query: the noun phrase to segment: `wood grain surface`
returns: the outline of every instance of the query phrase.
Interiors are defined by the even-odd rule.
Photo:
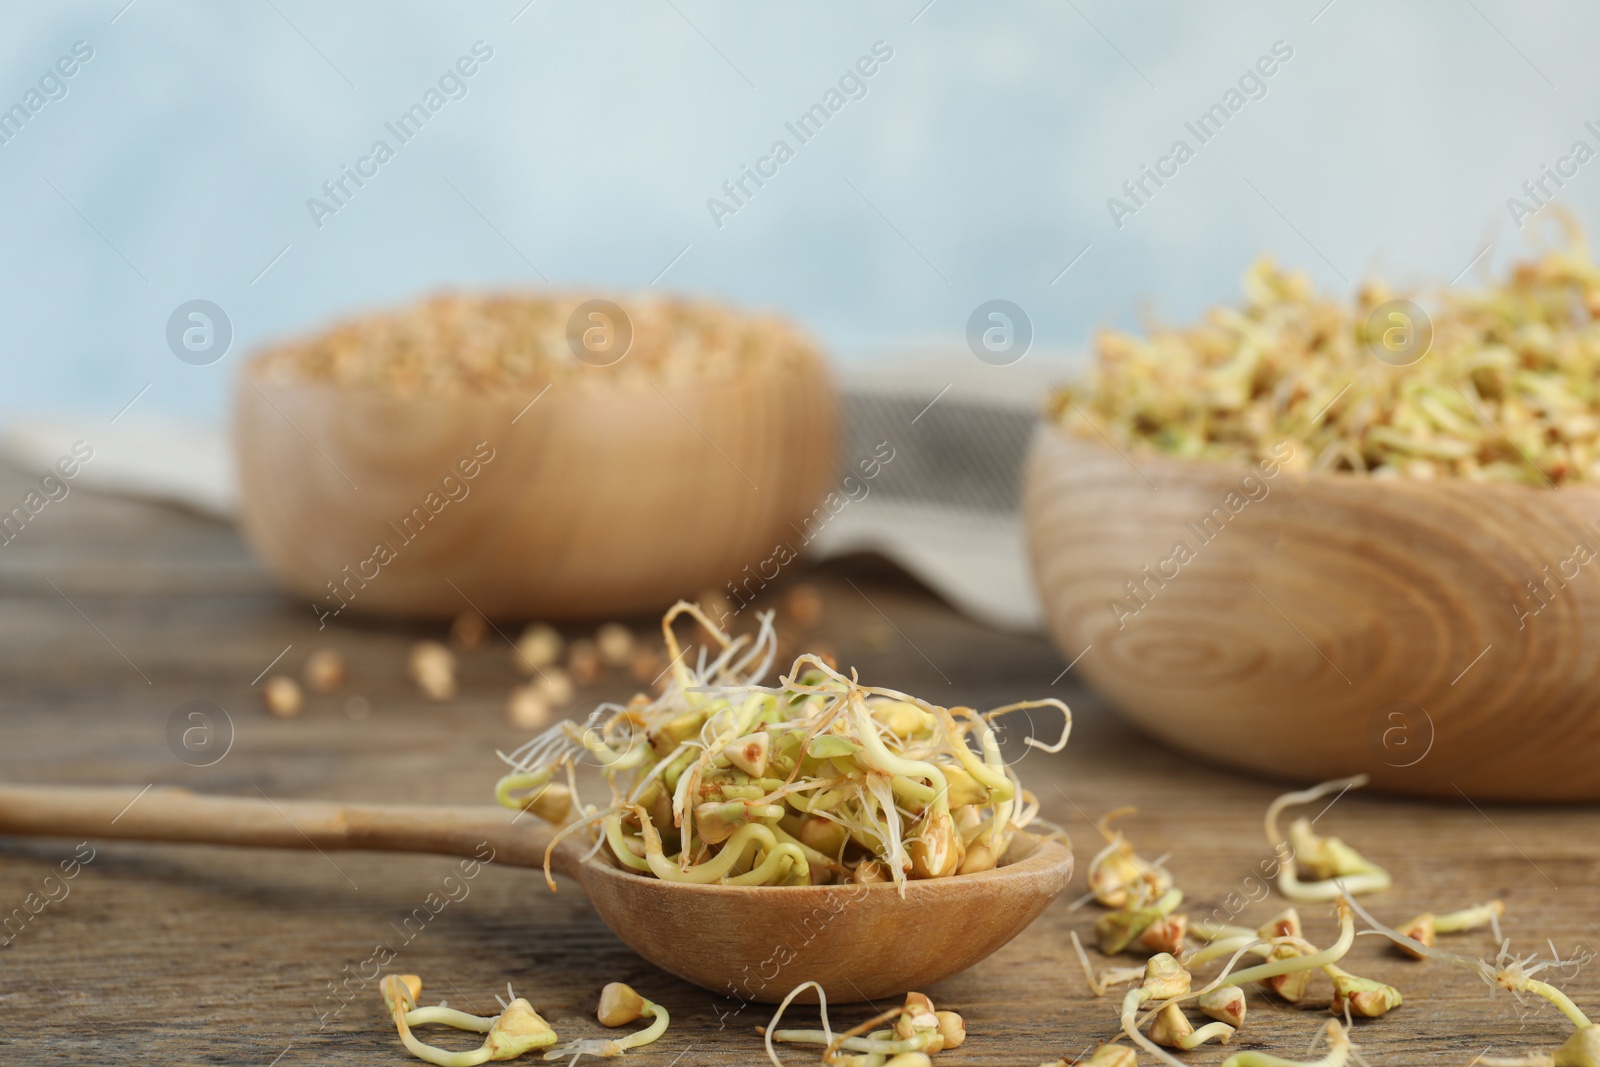
[[[609,368],[585,367],[585,376],[540,388],[446,397],[401,398],[320,384],[272,384],[246,368],[236,391],[236,433],[243,525],[250,539],[287,585],[320,611],[450,619],[469,601],[492,619],[583,618],[662,607],[738,578],[746,565],[754,572],[779,544],[802,537],[833,476],[838,403],[820,356],[782,367],[754,366],[717,384],[671,381],[658,385],[609,376]]]
[[[452,858],[92,842],[93,856],[0,952],[0,1064],[406,1065],[369,974],[379,945],[424,981],[423,997],[486,1013],[509,981],[566,1037],[600,1036],[591,1012],[606,981],[627,980],[672,1011],[673,1026],[659,1044],[627,1054],[641,1066],[763,1063],[756,1026],[770,1009],[708,994],[639,960],[608,931],[570,882],[552,896],[536,872],[484,863],[470,879]],[[121,787],[131,802],[150,783],[230,795],[404,803],[484,803],[500,766],[493,753],[523,739],[504,717],[505,691],[519,679],[503,646],[464,657],[461,698],[445,707],[421,699],[404,677],[407,644],[438,627],[341,619],[319,634],[300,601],[286,598],[229,528],[170,510],[78,492],[52,505],[0,552],[0,779]],[[871,680],[977,706],[1054,693],[1076,710],[1073,741],[1060,757],[1014,748],[1020,774],[1087,855],[1095,841],[1086,819],[1123,804],[1142,807],[1125,825],[1146,856],[1168,853],[1192,915],[1208,915],[1254,893],[1248,880],[1269,852],[1259,819],[1280,783],[1228,773],[1162,747],[1115,717],[1044,640],[998,635],[968,623],[892,572],[863,564],[810,574],[826,597],[819,638]],[[1500,806],[1468,793],[1431,802],[1350,793],[1318,821],[1393,871],[1396,888],[1367,902],[1389,920],[1497,897],[1508,901],[1507,932],[1519,947],[1600,945],[1600,816],[1591,808]],[[1095,918],[1059,900],[1020,938],[974,968],[927,989],[937,1004],[964,1014],[970,1038],[937,1064],[1021,1067],[1080,1052],[1115,1031],[1113,1004],[1088,995],[1066,937]],[[1389,1018],[1359,1025],[1357,1039],[1374,1065],[1466,1064],[1487,1048],[1502,1054],[1556,1045],[1569,1030],[1554,1011],[1492,998],[1479,980],[1394,957],[1372,938],[1359,938],[1348,969],[1397,982],[1407,1003]],[[310,697],[301,717],[281,721],[264,713],[255,680],[275,657],[294,672],[322,644],[346,654],[350,679],[342,694]],[[79,841],[0,838],[0,913],[9,913],[74,861]],[[194,698],[217,702],[233,721],[233,747],[213,767],[187,767],[167,745],[168,718]],[[1250,1016],[1234,1045],[1300,1053],[1325,1016],[1325,998],[1297,1009],[1252,995]],[[1592,1015],[1600,1008],[1594,963],[1563,984]],[[1272,898],[1244,906],[1240,921],[1262,922],[1282,905]],[[0,500],[22,496],[27,480],[0,468]],[[1327,939],[1332,919],[1308,912],[1309,937]],[[1465,936],[1450,947],[1488,953],[1487,936]],[[804,932],[771,929],[775,952]],[[1186,1056],[1197,1065],[1221,1061],[1214,1048]],[[864,1009],[841,1008],[835,1022],[860,1021]],[[817,1063],[816,1055],[797,1049],[784,1062]]]
[[[1312,781],[1363,771],[1388,790],[1436,797],[1600,801],[1600,576],[1600,492],[1588,486],[1548,489],[1292,473],[1275,462],[1249,467],[1116,452],[1100,442],[1045,431],[1036,440],[1026,479],[1030,546],[1053,634],[1069,656],[1092,646],[1077,669],[1149,731],[1215,760]]]

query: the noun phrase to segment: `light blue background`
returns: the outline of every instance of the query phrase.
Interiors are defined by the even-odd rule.
[[[1041,347],[1078,347],[1097,324],[1134,322],[1143,310],[1185,319],[1211,301],[1235,299],[1239,271],[1263,248],[1342,292],[1372,267],[1405,281],[1450,280],[1492,241],[1480,266],[1503,263],[1521,246],[1504,201],[1581,137],[1600,147],[1582,123],[1600,119],[1599,14],[1591,5],[1458,0],[1397,5],[1368,0],[1241,4],[925,1],[777,4],[669,0],[546,0],[446,5],[249,0],[239,3],[111,0],[90,5],[8,5],[0,38],[0,103],[16,102],[79,39],[96,55],[0,154],[0,321],[4,331],[0,410],[114,413],[148,383],[139,411],[221,415],[239,359],[263,340],[446,286],[518,286],[545,276],[556,284],[643,289],[687,246],[658,285],[781,310],[799,318],[847,361],[907,340],[957,343],[976,304],[1002,296],[1028,309]],[[480,38],[495,49],[463,100],[450,103],[320,232],[304,204]],[[1119,231],[1105,204],[1280,38],[1295,55],[1209,145]],[[715,228],[705,204],[881,38],[895,57],[743,210]],[[181,364],[164,346],[171,309],[197,296],[221,303],[237,331],[232,353],[209,368]],[[1587,164],[1559,195],[1587,221],[1595,218],[1598,161]]]

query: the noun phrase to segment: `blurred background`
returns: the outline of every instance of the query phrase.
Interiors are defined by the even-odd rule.
[[[798,318],[848,369],[924,344],[960,348],[967,319],[980,302],[1002,297],[1024,308],[1036,334],[1029,362],[1071,358],[1098,324],[1130,324],[1143,309],[1180,320],[1236,295],[1240,270],[1263,248],[1340,292],[1374,269],[1398,281],[1443,281],[1504,264],[1524,241],[1506,201],[1585,139],[1600,76],[1586,54],[1600,18],[1591,6],[1471,0],[1381,6],[1369,0],[1184,5],[1104,2],[974,4],[957,0],[743,6],[672,0],[631,3],[511,0],[460,7],[269,0],[228,6],[165,0],[9,7],[0,53],[0,105],[31,109],[0,128],[0,193],[11,208],[0,254],[0,316],[8,336],[0,418],[51,413],[112,418],[138,394],[134,414],[222,420],[237,362],[259,343],[361,308],[398,304],[441,287],[510,287],[536,283],[708,294]],[[219,304],[235,331],[228,357],[206,367],[175,360],[164,339],[169,314],[192,298]],[[476,45],[491,54],[403,145],[386,129]],[[786,129],[876,49],[891,56],[834,98],[843,104],[804,144]],[[340,206],[323,190],[382,138],[395,153]],[[1203,143],[1188,129],[1278,46],[1272,75],[1246,80],[1224,127]],[[773,176],[732,199],[725,190],[783,139],[794,151]],[[1584,164],[1554,197],[1590,218],[1598,185]],[[1149,165],[1178,171],[1133,199],[1123,188]],[[50,76],[75,49],[92,53],[68,79]],[[1182,138],[1194,158],[1160,164]]]

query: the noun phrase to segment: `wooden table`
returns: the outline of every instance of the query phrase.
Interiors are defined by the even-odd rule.
[[[94,857],[0,949],[0,1063],[407,1064],[364,964],[382,943],[398,952],[394,967],[421,974],[429,997],[488,1014],[508,982],[567,1036],[598,1036],[591,1012],[602,983],[624,979],[671,1009],[673,1027],[657,1045],[628,1055],[637,1064],[763,1063],[755,1026],[768,1016],[669,978],[621,947],[570,885],[553,897],[533,871],[489,867],[425,924],[404,922],[457,866],[445,858],[89,843]],[[0,776],[9,781],[123,785],[131,801],[151,782],[250,797],[485,802],[500,766],[493,753],[524,738],[505,718],[505,693],[518,680],[503,642],[463,657],[461,698],[445,706],[426,702],[404,676],[407,644],[442,628],[344,619],[319,634],[311,608],[280,593],[229,527],[167,508],[78,491],[46,508],[0,555]],[[1144,855],[1167,854],[1194,916],[1217,910],[1269,852],[1260,826],[1262,809],[1281,786],[1196,765],[1140,737],[1076,680],[1045,640],[999,635],[968,622],[890,570],[865,564],[810,572],[827,601],[819,637],[869,680],[976,707],[1053,693],[1072,703],[1077,727],[1064,755],[1026,754],[1019,772],[1087,858],[1099,846],[1088,820],[1117,805],[1140,806],[1126,825]],[[1390,922],[1501,896],[1508,903],[1506,930],[1521,950],[1600,944],[1600,817],[1595,811],[1497,807],[1458,798],[1425,804],[1349,794],[1319,822],[1392,870],[1397,888],[1368,903]],[[1078,1054],[1115,1032],[1113,1003],[1089,995],[1066,935],[1089,927],[1097,911],[1060,901],[1020,939],[977,968],[927,991],[966,1017],[969,1041],[937,1063],[1022,1065]],[[1388,1018],[1359,1026],[1357,1039],[1373,1064],[1465,1064],[1491,1046],[1500,1055],[1558,1045],[1571,1028],[1542,1001],[1523,1009],[1468,974],[1399,959],[1374,938],[1359,939],[1348,968],[1399,984],[1407,1004]],[[271,662],[295,672],[322,645],[344,652],[351,679],[338,696],[313,696],[297,719],[269,717],[256,682]],[[1251,1014],[1235,1045],[1298,1054],[1325,1019],[1327,984],[1319,976],[1318,999],[1298,1008],[1251,995]],[[0,839],[0,918],[9,914],[77,852],[77,841]],[[211,699],[232,719],[232,748],[213,767],[188,767],[168,745],[168,718],[189,699]],[[1590,1012],[1600,1011],[1593,964],[1562,982]],[[0,467],[0,502],[21,499],[28,480]],[[1283,906],[1273,898],[1248,906],[1240,920],[1258,924]],[[1493,955],[1487,934],[1452,939],[1450,947]],[[1326,944],[1332,919],[1308,912],[1308,935]],[[613,678],[585,697],[627,695],[625,679]],[[1216,1049],[1188,1054],[1193,1063],[1219,1062]],[[856,1021],[865,1010],[845,1006],[834,1020]],[[786,1062],[818,1062],[802,1049]]]

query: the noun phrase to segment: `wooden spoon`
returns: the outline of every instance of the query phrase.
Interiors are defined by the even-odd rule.
[[[601,858],[582,859],[587,847],[575,834],[556,846],[552,867],[577,881],[607,925],[634,951],[660,968],[714,992],[747,1000],[775,1002],[803,981],[819,981],[831,1001],[847,1002],[890,997],[958,973],[990,955],[1026,928],[1069,883],[1074,857],[1062,844],[1018,833],[1002,866],[987,873],[908,882],[904,896],[891,884],[796,887],[749,887],[671,883],[626,872]],[[495,863],[538,868],[556,830],[536,818],[496,807],[384,806],[203,796],[177,789],[155,787],[136,797],[132,789],[0,785],[0,833],[303,849],[408,852],[483,858],[490,848]]]

